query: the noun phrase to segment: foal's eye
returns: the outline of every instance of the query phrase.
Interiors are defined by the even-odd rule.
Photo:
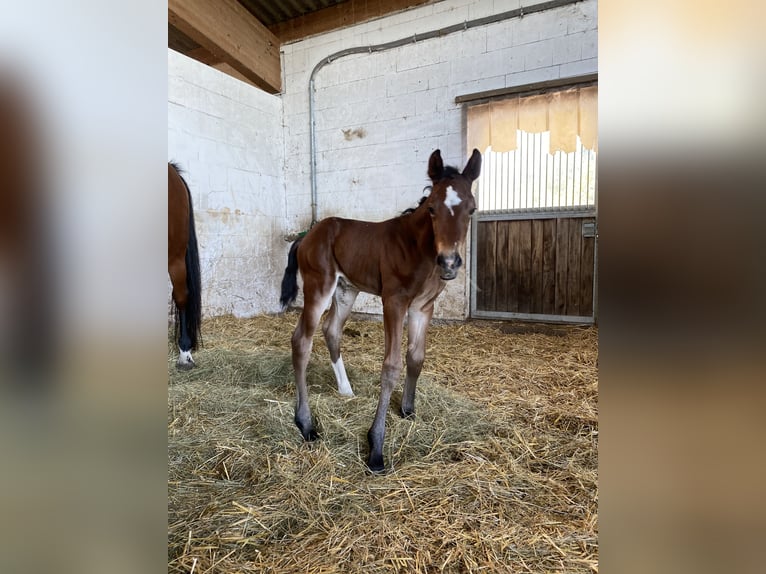
[[[469,212],[469,215],[473,215],[476,211],[476,208],[472,208]]]
[[[435,209],[431,206],[429,206],[428,210],[431,215],[435,215]]]

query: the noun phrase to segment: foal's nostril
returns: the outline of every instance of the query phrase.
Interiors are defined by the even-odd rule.
[[[446,257],[440,253],[437,257],[437,264],[441,267],[448,270],[457,269],[461,267],[462,263],[462,259],[459,254],[456,253],[454,256],[450,256]]]

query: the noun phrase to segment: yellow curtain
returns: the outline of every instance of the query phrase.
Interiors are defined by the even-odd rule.
[[[598,151],[598,93],[597,86],[594,86],[580,89],[579,123],[580,127],[579,133],[582,143],[585,147],[594,151]]]
[[[578,121],[579,116],[578,107],[579,99],[577,90],[567,90],[551,94],[548,103],[548,108],[550,131],[550,140],[549,153],[560,151],[570,153],[576,151],[576,140],[579,126]]]
[[[596,151],[598,142],[597,104],[598,86],[580,87],[538,95],[505,99],[469,107],[467,112],[468,126],[468,150],[475,148],[483,151],[491,144],[493,151],[502,152],[516,149],[517,137],[516,130],[534,133],[550,131],[550,154],[560,150],[566,153],[575,152],[578,134],[584,147]]]
[[[530,133],[538,133],[548,131],[548,94],[530,96],[519,99],[519,118],[518,129]]]
[[[490,104],[490,140],[494,151],[503,152],[515,150],[517,146],[517,138],[516,127],[518,124],[518,99],[501,100]]]
[[[483,153],[490,144],[491,140],[490,135],[490,113],[489,104],[482,104],[469,107],[467,115],[467,135],[468,149],[471,150],[475,148],[479,150]]]

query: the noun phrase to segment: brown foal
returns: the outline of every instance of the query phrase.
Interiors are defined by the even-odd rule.
[[[339,350],[343,326],[360,290],[382,297],[385,338],[385,352],[381,378],[381,392],[373,424],[368,432],[369,452],[368,466],[374,473],[384,470],[383,449],[386,416],[392,392],[399,380],[402,368],[401,341],[405,314],[407,315],[408,343],[406,358],[406,374],[401,406],[402,416],[414,416],[416,384],[425,358],[426,332],[433,313],[434,302],[448,281],[455,278],[462,264],[461,251],[475,203],[471,190],[472,182],[480,175],[481,155],[475,148],[463,171],[444,165],[438,149],[429,158],[428,175],[434,185],[426,200],[414,211],[386,221],[376,223],[330,217],[319,222],[303,237],[291,246],[282,286],[281,302],[284,309],[297,297],[297,270],[303,278],[304,307],[292,338],[292,355],[297,394],[295,422],[306,441],[316,440],[317,435],[309,408],[306,371],[312,347],[312,337],[326,308],[330,307],[323,329],[340,395],[354,396]]]

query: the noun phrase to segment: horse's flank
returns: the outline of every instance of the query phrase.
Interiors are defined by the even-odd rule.
[[[334,273],[342,275],[359,290],[378,296],[390,295],[403,289],[411,296],[419,292],[425,281],[435,276],[433,262],[437,257],[432,233],[429,233],[430,218],[426,209],[421,207],[415,212],[377,223],[332,217],[321,221],[312,229],[312,242],[306,242],[298,251],[299,268],[306,269],[320,265]],[[330,251],[324,250],[327,245],[333,246]]]
[[[177,363],[178,368],[185,369],[195,366],[190,352],[196,350],[201,339],[201,273],[191,193],[178,165],[169,162],[168,167],[168,271],[171,279],[176,338],[179,345],[179,359]]]

